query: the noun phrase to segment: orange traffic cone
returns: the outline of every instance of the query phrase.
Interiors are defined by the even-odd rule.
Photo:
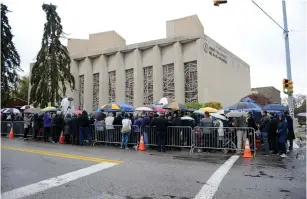
[[[143,151],[146,150],[145,147],[143,136],[144,135],[141,135],[140,142],[138,149],[139,151]]]
[[[9,139],[13,139],[14,138],[13,127],[12,127],[8,136]]]
[[[252,157],[251,152],[248,138],[246,138],[245,145],[244,153],[242,157],[245,158],[253,158],[253,155]]]
[[[60,144],[64,144],[65,140],[65,136],[64,138],[63,133],[62,131],[59,141]]]

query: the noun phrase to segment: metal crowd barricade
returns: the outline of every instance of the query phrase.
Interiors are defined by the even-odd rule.
[[[106,128],[104,130],[100,131],[96,129],[94,125],[91,126],[95,129],[94,131],[95,137],[93,145],[97,144],[96,143],[115,144],[119,144],[121,143],[122,135],[121,131],[122,127],[122,125],[114,125],[106,126]],[[136,145],[139,141],[139,137],[140,137],[139,133],[139,129],[138,127],[133,125],[131,128],[131,131],[129,135],[129,139],[128,144],[132,145]]]
[[[225,153],[228,153],[228,151],[235,151],[240,152],[244,150],[245,146],[245,138],[248,138],[250,145],[251,150],[256,154],[256,134],[254,129],[249,127],[226,127],[222,128],[216,127],[200,127],[198,126],[194,128],[194,133],[195,135],[193,141],[193,147],[191,152],[193,153],[195,148],[200,152],[204,150],[206,151],[215,150],[221,150]]]
[[[157,146],[156,131],[156,130],[155,126],[144,126],[139,128],[139,132],[143,134],[144,136],[144,140],[146,145],[149,146]]]
[[[1,135],[3,136],[7,136],[9,134],[10,130],[13,125],[11,121],[1,121]]]
[[[192,146],[192,138],[193,130],[191,127],[187,126],[170,126],[167,128],[166,137],[166,146],[169,147],[189,148],[193,147]]]

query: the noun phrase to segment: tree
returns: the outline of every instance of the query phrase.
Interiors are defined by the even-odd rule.
[[[30,102],[39,104],[42,107],[47,106],[49,102],[53,106],[60,101],[61,95],[65,95],[66,91],[67,84],[71,89],[75,89],[75,81],[73,76],[70,72],[70,64],[71,62],[67,48],[60,43],[60,38],[66,37],[61,24],[61,19],[58,14],[56,10],[57,6],[50,4],[43,4],[42,7],[43,10],[46,14],[47,21],[44,26],[44,31],[40,50],[37,55],[36,62],[32,69],[31,80]]]
[[[217,109],[221,109],[222,107],[221,103],[219,103],[221,102],[211,101],[206,103],[205,102],[204,107],[209,107]]]
[[[244,98],[248,98],[246,97],[253,99],[257,104],[265,106],[264,105],[270,104],[272,103],[270,99],[266,97],[262,94],[257,94],[253,93],[251,94],[250,94],[244,97]]]
[[[195,109],[197,110],[205,106],[204,105],[203,103],[195,102],[188,102],[190,103],[185,103],[185,107]]]
[[[302,112],[306,112],[306,95],[298,94],[293,96],[294,113],[295,115]],[[282,103],[283,105],[288,107],[288,98],[286,97],[282,99]]]
[[[18,84],[17,89],[13,92],[12,97],[16,97],[24,100],[27,101],[28,97],[29,85],[29,76],[24,76],[19,80]]]
[[[7,15],[9,11],[6,5],[2,4],[1,5],[1,101],[4,102],[10,97],[10,93],[17,87],[17,83],[19,79],[18,71],[23,71],[20,67],[20,58],[18,53],[13,42],[13,35],[11,32],[11,26],[9,25],[9,21]]]

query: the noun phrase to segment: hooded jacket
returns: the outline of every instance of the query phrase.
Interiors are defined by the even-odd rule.
[[[278,142],[281,143],[285,143],[287,142],[288,132],[288,126],[287,121],[284,115],[283,114],[278,116],[281,117],[281,120],[279,120],[278,127],[278,137],[279,135]]]

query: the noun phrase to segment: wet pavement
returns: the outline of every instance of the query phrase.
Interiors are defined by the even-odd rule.
[[[173,151],[165,153],[158,153],[154,151],[141,152],[133,150],[121,150],[116,148],[99,146],[93,147],[84,147],[44,143],[31,141],[25,142],[19,139],[10,140],[3,138],[1,142],[2,146],[7,146],[47,151],[55,153],[61,153],[100,158],[124,161],[112,167],[75,180],[26,197],[24,198],[55,198],[60,199],[75,198],[102,199],[109,198],[128,199],[179,198],[183,199],[194,198],[211,176],[232,154],[206,153],[190,155],[187,151]],[[306,160],[301,159],[306,155],[303,149],[298,157],[294,151],[287,160],[281,160],[279,156],[264,157],[259,155],[252,159],[245,159],[239,158],[222,181],[217,192],[213,198],[217,199],[236,198],[258,198],[286,198],[297,199],[306,198]],[[2,193],[34,183],[98,164],[97,162],[82,160],[11,150],[1,148],[2,185],[1,183]]]

